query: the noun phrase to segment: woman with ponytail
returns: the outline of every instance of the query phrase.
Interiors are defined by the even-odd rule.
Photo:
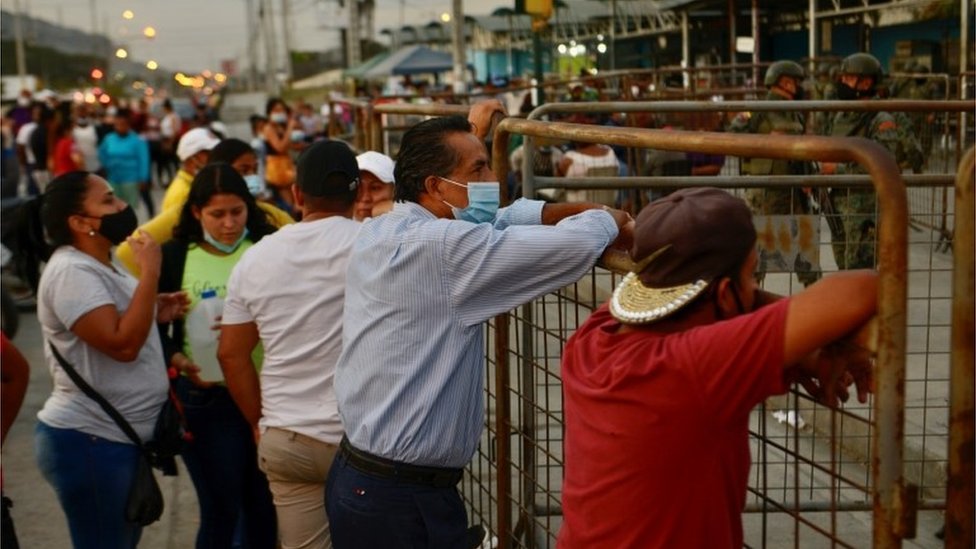
[[[168,385],[161,344],[155,324],[182,315],[187,304],[183,293],[156,295],[161,259],[159,247],[145,233],[128,238],[143,274],[139,281],[111,263],[111,249],[126,239],[138,225],[134,211],[117,197],[104,179],[88,172],[73,171],[53,179],[41,197],[24,206],[19,223],[19,253],[26,263],[28,278],[37,291],[37,310],[44,340],[46,361],[53,378],[53,391],[38,414],[34,451],[41,471],[53,488],[66,515],[74,548],[135,548],[141,534],[141,526],[126,521],[124,511],[140,451],[105,412],[72,381],[54,355],[53,348],[128,421],[142,440],[151,440],[156,418],[167,395]],[[38,267],[41,261],[47,261],[42,274]]]

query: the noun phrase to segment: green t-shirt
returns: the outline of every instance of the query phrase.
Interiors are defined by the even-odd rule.
[[[222,300],[226,298],[226,287],[232,271],[246,250],[254,244],[249,240],[245,240],[234,252],[228,255],[219,255],[208,252],[199,246],[191,244],[188,249],[182,282],[182,290],[186,292],[190,300],[189,315],[200,301],[204,292],[210,290],[216,291],[217,296]],[[263,348],[259,342],[251,356],[259,372],[263,361]],[[188,338],[184,338],[184,353],[188,358],[193,359]]]

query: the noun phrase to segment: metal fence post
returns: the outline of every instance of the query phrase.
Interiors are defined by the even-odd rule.
[[[976,151],[970,147],[959,168],[956,190],[952,316],[951,338],[952,346],[950,389],[950,411],[947,496],[946,501],[946,547],[952,549],[968,549],[974,547],[974,497],[976,493],[974,474],[976,439],[974,435],[974,383],[976,379],[974,375],[974,331],[976,324],[973,299],[976,274],[976,262],[974,258],[974,206],[974,186]]]

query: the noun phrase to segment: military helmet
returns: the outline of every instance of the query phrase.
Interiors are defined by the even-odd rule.
[[[872,55],[865,53],[856,53],[845,58],[842,62],[839,72],[842,75],[847,74],[873,78],[876,85],[880,82],[883,76],[883,72],[881,64],[877,58]]]
[[[793,61],[785,60],[772,63],[768,68],[765,74],[764,84],[767,88],[777,84],[781,76],[788,76],[796,79],[802,81],[804,77],[804,70],[799,64]]]

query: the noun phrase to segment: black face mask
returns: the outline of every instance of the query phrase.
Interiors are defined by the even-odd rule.
[[[837,95],[839,100],[855,100],[873,97],[875,93],[874,89],[864,90],[857,90],[843,83],[838,83],[837,88]]]
[[[793,100],[797,100],[797,101],[805,99],[804,98],[804,89],[798,85],[797,85],[795,93],[793,95]]]
[[[114,245],[118,245],[125,241],[127,237],[133,233],[138,226],[138,222],[136,214],[131,206],[127,206],[122,210],[112,214],[108,214],[101,217],[87,216],[96,219],[100,219],[101,223],[98,232],[111,242]]]

